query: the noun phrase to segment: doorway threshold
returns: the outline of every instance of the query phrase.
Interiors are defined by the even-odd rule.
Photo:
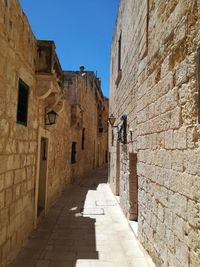
[[[137,238],[138,236],[138,222],[136,221],[128,220],[129,224],[129,225],[131,229],[134,233]]]

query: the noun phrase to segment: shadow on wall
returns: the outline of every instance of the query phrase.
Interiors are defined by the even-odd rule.
[[[96,251],[95,224],[96,220],[92,218],[89,218],[90,214],[86,213],[84,216],[84,205],[89,191],[96,190],[100,183],[107,183],[107,167],[104,173],[97,180],[96,176],[97,170],[88,175],[89,179],[82,179],[76,182],[68,188],[56,203],[50,210],[47,216],[42,221],[36,230],[34,230],[24,248],[20,252],[15,260],[9,267],[58,266],[63,266],[74,267],[78,265],[79,260],[90,259],[99,259],[98,251]]]

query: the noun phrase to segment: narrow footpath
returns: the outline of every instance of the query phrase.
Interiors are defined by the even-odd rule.
[[[34,230],[28,241],[15,260],[9,267],[105,267],[150,267],[154,266],[151,260],[141,247],[131,230],[118,204],[107,183],[107,169],[98,169],[80,181],[73,184],[65,191],[48,213],[47,217],[43,219],[38,228]]]

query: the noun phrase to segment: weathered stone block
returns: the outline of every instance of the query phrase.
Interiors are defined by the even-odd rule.
[[[180,262],[183,265],[181,266],[186,266],[188,267],[189,265],[189,250],[188,246],[184,244],[184,243],[177,239],[175,239],[175,242],[176,250],[175,254],[177,258]]]
[[[20,197],[21,194],[26,192],[26,190],[24,191],[22,191],[22,185],[20,184],[16,185],[13,187],[13,199],[16,200]]]
[[[187,234],[187,238],[185,238],[185,242],[188,246],[189,247],[193,250],[195,251],[199,249],[200,243],[200,238],[199,240],[200,235],[200,231],[199,229],[191,228],[192,227],[188,224]]]
[[[180,42],[184,40],[186,36],[187,32],[187,24],[186,19],[184,16],[182,20],[179,24],[175,31],[175,42]]]
[[[183,172],[185,168],[184,167],[184,152],[180,150],[173,150],[172,153],[172,169],[180,172]]]
[[[5,137],[8,137],[9,133],[9,122],[5,119],[1,119],[0,122],[0,136],[3,137],[1,136]]]
[[[161,149],[158,151],[157,158],[157,162],[158,166],[165,168],[171,169],[171,163],[172,165],[171,158],[171,151],[167,151],[163,149]]]
[[[182,85],[179,89],[179,94],[180,102],[182,105],[186,104],[186,103],[188,100],[190,96],[190,92],[188,84],[182,84]]]
[[[174,145],[173,140],[173,130],[168,130],[170,131],[166,131],[165,134],[165,148],[168,149],[173,149]]]
[[[198,229],[200,228],[200,203],[198,202],[193,201],[189,199],[188,202],[188,217],[187,219],[190,225],[195,228]]]
[[[36,155],[31,154],[33,155],[27,155],[26,158],[26,166],[35,165],[35,159],[36,161],[35,156]]]
[[[10,241],[9,239],[5,242],[7,243],[3,243],[5,244],[2,246],[2,258],[5,259],[9,256],[10,250]]]
[[[5,191],[1,191],[0,194],[0,209],[2,209],[4,207],[5,203]]]
[[[13,185],[13,183],[14,175],[12,171],[8,172],[6,172],[5,177],[5,188],[7,188]]]
[[[4,99],[0,97],[0,115],[1,117],[4,113],[6,108],[6,103]],[[0,89],[1,91],[1,87]]]
[[[28,142],[26,141],[19,141],[18,144],[18,151],[21,155],[22,153],[27,154],[28,152]]]
[[[29,153],[36,153],[37,147],[37,142],[30,142],[29,145]]]
[[[17,148],[16,141],[11,139],[8,139],[7,143],[5,147],[5,152],[8,154],[13,154],[11,153],[15,154],[17,152]]]
[[[174,148],[181,149],[186,149],[187,147],[187,138],[186,133],[187,135],[187,129],[185,127],[181,127],[179,130],[175,130],[174,133]]]
[[[161,78],[162,78],[167,75],[170,70],[170,63],[169,56],[167,56],[164,60],[161,66]]]
[[[13,199],[13,197],[12,188],[9,188],[5,190],[5,204],[7,208],[11,203]]]
[[[17,184],[23,181],[26,177],[25,169],[17,169],[19,170],[15,170],[14,175],[14,184]]]
[[[174,253],[175,241],[174,233],[170,228],[169,230],[167,227],[166,232],[167,245],[168,249],[172,252],[170,253]]]
[[[175,108],[171,113],[171,121],[170,128],[175,129],[179,128],[180,127],[182,122],[181,115],[181,108],[179,107]]]
[[[20,168],[20,164],[21,164],[20,160],[20,156],[18,155],[9,155],[7,158],[7,168],[8,170],[12,170]]]
[[[2,245],[6,240],[6,236],[7,238],[6,234],[7,232],[6,227],[2,227],[4,228],[0,229],[0,246],[2,246]]]
[[[186,172],[190,174],[197,175],[199,175],[200,165],[199,161],[200,157],[199,154],[199,150],[190,150],[188,149],[186,153],[185,151],[185,160],[184,164]]]
[[[7,166],[8,156],[4,155],[0,155],[0,173],[2,173],[6,172],[7,168]]]
[[[6,138],[1,138],[0,147],[0,151],[3,155],[2,151],[3,152],[5,148]]]
[[[177,86],[179,86],[179,85],[187,82],[188,80],[187,74],[188,72],[188,68],[187,61],[185,60],[181,62],[176,71],[175,81]]]
[[[3,208],[5,209],[1,209],[0,212],[0,223],[2,228],[5,226],[7,226],[9,222],[9,209],[7,208]]]
[[[187,130],[187,144],[188,148],[194,148],[195,146],[195,142],[197,141],[196,137],[197,135],[195,127],[188,127]]]
[[[174,235],[183,242],[184,242],[184,233],[185,235],[184,227],[186,222],[181,218],[179,216],[175,216],[174,223]]]
[[[156,143],[157,143],[156,147],[159,149],[163,149],[165,146],[165,132],[159,132],[161,133],[157,133],[156,138]],[[150,147],[152,147],[151,145]]]
[[[186,220],[187,220],[187,199],[186,197],[179,194],[180,193],[175,193],[175,194],[171,196],[169,200],[171,209],[173,209],[176,214],[180,217]]]
[[[4,176],[6,175],[2,174],[0,176],[0,193],[4,188]]]
[[[196,250],[198,251],[190,251],[190,256],[189,254],[190,258],[189,259],[191,266],[200,266],[200,250]]]

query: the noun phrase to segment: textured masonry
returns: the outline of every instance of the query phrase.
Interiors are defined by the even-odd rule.
[[[196,62],[197,50],[200,45],[200,6],[199,1],[184,1],[171,0],[167,2],[161,0],[151,1],[121,0],[112,44],[111,52],[110,111],[117,119],[116,123],[120,122],[120,117],[125,113],[128,117],[128,143],[125,148],[121,143],[120,164],[120,203],[125,214],[130,218],[130,173],[133,166],[129,166],[129,153],[137,153],[138,199],[138,211],[139,239],[143,245],[153,258],[157,266],[192,267],[200,266],[200,168],[199,161],[200,149],[199,145],[200,135],[198,122],[197,85],[197,66]],[[114,193],[116,190],[116,168],[117,164],[116,155],[117,138],[113,146],[110,145],[111,160],[110,177],[110,183]],[[118,41],[121,34],[121,71],[119,82],[118,63]]]

